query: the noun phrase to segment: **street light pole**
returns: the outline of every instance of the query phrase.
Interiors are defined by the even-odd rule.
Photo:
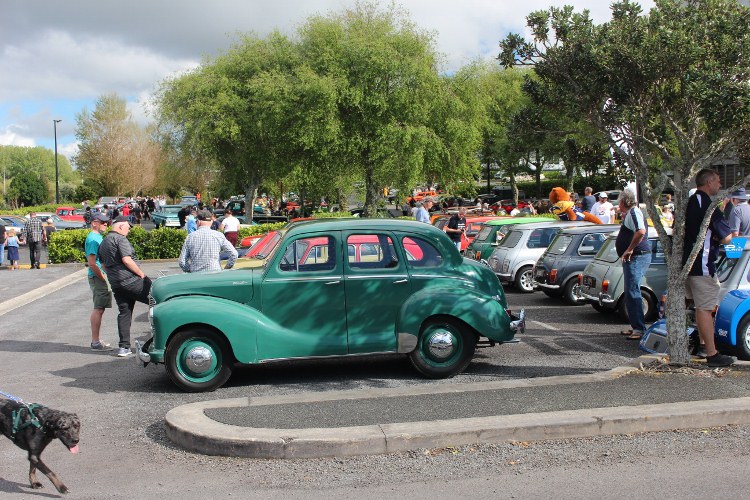
[[[55,160],[55,186],[56,190],[55,203],[59,205],[59,172],[58,167],[57,146],[57,137],[56,126],[58,122],[63,121],[59,119],[53,119],[54,135]]]

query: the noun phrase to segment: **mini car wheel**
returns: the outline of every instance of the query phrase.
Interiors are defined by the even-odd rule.
[[[646,290],[641,290],[641,296],[644,314],[644,322],[651,322],[655,320],[658,312],[655,299]],[[629,319],[625,303],[624,293],[618,305],[617,311],[623,320],[628,323]]]
[[[542,288],[540,287],[543,293],[549,297],[554,298],[559,297],[561,296],[561,292],[559,290],[555,289],[548,289]]]
[[[534,291],[533,282],[533,270],[532,266],[527,266],[520,268],[516,275],[515,282],[515,287],[524,293],[530,293]]]
[[[578,283],[577,277],[573,277],[567,281],[563,288],[563,297],[566,302],[571,305],[578,305],[583,303],[582,299],[578,294],[580,287]]]
[[[231,355],[224,338],[209,330],[193,329],[178,332],[169,343],[166,351],[165,362],[168,374],[174,383],[181,389],[187,392],[207,392],[212,391],[223,385],[229,378],[231,374]]]
[[[468,365],[473,357],[477,340],[475,335],[465,326],[454,320],[446,318],[436,318],[428,321],[422,329],[416,349],[409,354],[411,362],[418,371],[429,378],[447,378],[463,371]]]
[[[736,334],[737,334],[735,352],[740,359],[746,360],[750,360],[750,315],[746,315],[739,324]]]

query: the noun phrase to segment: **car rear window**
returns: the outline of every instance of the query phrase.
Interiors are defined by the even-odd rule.
[[[490,226],[486,226],[486,225],[482,227],[482,228],[478,233],[475,239],[475,241],[481,242],[486,240],[491,232],[492,232],[492,227]]]
[[[595,259],[611,263],[616,262],[619,258],[616,251],[615,240],[614,238],[608,238],[600,250]]]
[[[505,236],[501,242],[499,247],[514,248],[518,244],[521,239],[522,235],[522,231],[509,231]]]
[[[563,254],[567,249],[570,245],[573,239],[571,235],[558,234],[549,246],[546,253],[555,254]]]

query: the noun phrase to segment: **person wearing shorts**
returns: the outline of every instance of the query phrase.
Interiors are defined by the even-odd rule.
[[[88,268],[88,280],[93,299],[93,309],[90,316],[91,336],[91,349],[95,351],[105,351],[112,350],[111,344],[100,341],[100,331],[104,310],[112,307],[112,295],[105,275],[98,257],[98,251],[103,238],[102,234],[106,228],[110,218],[103,212],[92,216],[91,225],[92,230],[87,237],[84,244]]]
[[[719,284],[715,274],[715,263],[720,245],[731,242],[732,232],[720,210],[714,210],[710,216],[711,218],[702,247],[692,264],[686,283],[686,297],[694,299],[696,314],[696,325],[705,350],[707,365],[711,367],[720,367],[731,366],[736,358],[719,353],[715,345],[715,332],[713,312],[719,301]],[[682,263],[685,265],[690,254],[697,243],[700,229],[711,203],[711,197],[717,195],[721,187],[720,175],[712,169],[702,169],[696,176],[696,192],[689,197],[686,211],[685,232]]]

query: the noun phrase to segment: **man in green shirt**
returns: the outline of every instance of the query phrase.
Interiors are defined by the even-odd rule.
[[[111,344],[100,341],[100,329],[105,308],[112,308],[112,295],[105,275],[102,269],[98,256],[99,247],[103,239],[102,233],[106,230],[109,218],[105,213],[98,213],[91,218],[91,231],[85,241],[85,250],[88,267],[88,280],[93,297],[94,307],[90,316],[91,332],[91,349],[95,351],[107,351],[112,349]]]

